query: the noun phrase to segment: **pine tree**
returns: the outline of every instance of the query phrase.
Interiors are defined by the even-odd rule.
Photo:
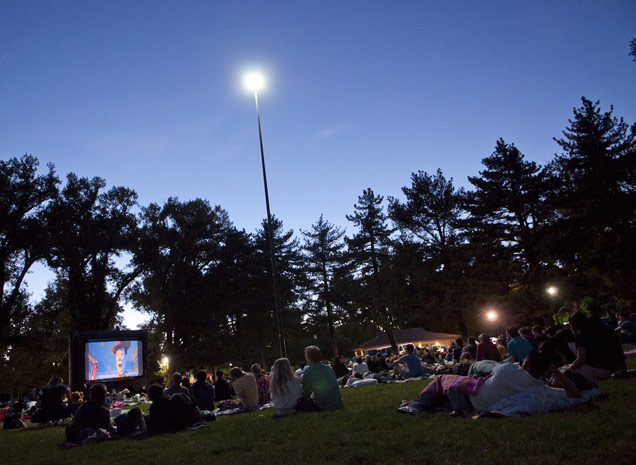
[[[335,333],[334,312],[332,295],[333,287],[334,271],[343,264],[344,246],[342,239],[344,235],[344,231],[325,220],[322,216],[314,223],[309,231],[302,231],[305,241],[303,248],[305,261],[304,268],[310,280],[312,294],[318,296],[318,301],[326,312],[330,342],[333,357],[338,356],[338,346]]]
[[[368,188],[364,190],[362,195],[358,197],[358,203],[354,205],[355,214],[346,216],[347,220],[352,222],[358,229],[358,233],[346,240],[353,261],[357,267],[358,282],[370,298],[369,307],[378,326],[386,331],[391,345],[397,355],[398,351],[393,329],[393,317],[388,307],[380,271],[381,264],[388,259],[389,253],[391,231],[386,223],[387,218],[382,208],[383,197],[375,195],[372,189]]]
[[[560,139],[554,138],[564,152],[554,160],[554,167],[558,175],[559,183],[553,194],[558,213],[553,230],[551,248],[555,260],[562,264],[569,277],[569,288],[577,295],[589,295],[604,301],[610,300],[617,308],[626,304],[616,302],[626,298],[633,302],[634,296],[634,269],[632,259],[636,250],[635,222],[636,214],[634,164],[636,148],[636,137],[622,118],[618,119],[612,115],[613,107],[607,112],[602,112],[598,103],[582,97],[582,107],[574,109],[574,116]]]
[[[466,334],[467,330],[462,311],[462,306],[459,297],[465,293],[460,294],[456,292],[457,284],[462,278],[464,264],[458,258],[461,242],[459,226],[464,202],[464,190],[453,187],[453,179],[447,180],[439,168],[434,176],[422,171],[411,174],[411,186],[401,188],[407,200],[404,204],[395,198],[389,198],[389,216],[408,240],[413,236],[421,244],[424,256],[427,263],[419,269],[420,275],[412,280],[420,284],[416,287],[422,289],[431,288],[426,283],[434,280],[436,284],[434,292],[438,294],[437,300],[443,304],[436,307],[450,310],[454,314],[457,325],[462,334]]]

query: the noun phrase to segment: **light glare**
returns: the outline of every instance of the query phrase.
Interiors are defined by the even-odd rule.
[[[487,312],[486,317],[489,321],[493,321],[497,320],[498,316],[497,312],[491,310]]]
[[[250,90],[255,92],[261,90],[264,86],[265,80],[262,74],[253,72],[246,75],[244,81],[245,86]]]
[[[547,293],[551,296],[555,296],[557,293],[558,292],[556,287],[552,286],[551,286],[547,289]]]

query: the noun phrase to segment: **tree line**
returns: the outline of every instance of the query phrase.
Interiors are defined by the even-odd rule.
[[[560,137],[554,139],[562,151],[543,167],[530,160],[512,143],[497,139],[493,152],[482,160],[483,170],[468,179],[471,189],[458,188],[439,169],[433,173],[415,171],[399,197],[377,195],[371,188],[364,189],[347,218],[355,231],[350,235],[321,216],[307,229],[295,234],[274,216],[272,230],[288,352],[293,357],[312,341],[327,349],[326,356],[347,352],[382,329],[395,346],[394,329],[418,327],[470,335],[488,328],[483,316],[487,308],[496,308],[502,317],[500,323],[549,322],[570,311],[633,312],[636,296],[635,251],[636,124],[631,126],[584,97]],[[222,207],[201,199],[185,201],[170,197],[164,204],[139,205],[135,191],[125,187],[108,187],[101,177],[85,178],[69,173],[63,183],[50,163],[43,171],[34,155],[0,161],[0,259],[2,287],[0,298],[0,391],[29,389],[48,376],[64,358],[69,330],[106,330],[122,328],[120,312],[125,302],[150,315],[151,361],[168,354],[172,367],[185,370],[225,363],[271,363],[278,353],[266,220],[253,234],[237,228]],[[43,263],[56,274],[40,302],[33,302],[23,281],[35,263]],[[545,294],[548,284],[557,287],[559,295],[551,299]]]

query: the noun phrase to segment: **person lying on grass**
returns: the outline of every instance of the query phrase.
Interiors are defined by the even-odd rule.
[[[493,370],[492,376],[485,378],[464,377],[457,375],[442,375],[438,377],[425,388],[416,399],[410,402],[399,410],[413,413],[431,411],[440,408],[447,409],[465,414],[474,411],[482,412],[489,411],[491,406],[495,404],[500,400],[522,391],[530,391],[546,397],[557,398],[569,397],[580,398],[581,393],[572,380],[549,364],[549,359],[545,354],[533,350],[527,354],[522,366],[512,363],[504,363],[496,366]],[[540,380],[548,371],[552,376],[554,386],[549,386]]]
[[[66,428],[66,440],[70,443],[81,443],[91,436],[95,434],[101,429],[107,431],[105,437],[116,432],[110,422],[110,414],[109,409],[104,406],[107,393],[107,388],[103,383],[98,383],[91,386],[89,390],[89,396],[90,400],[82,403],[77,412]]]
[[[122,413],[114,418],[114,422],[116,426],[118,436],[125,437],[134,437],[146,433],[147,429],[144,415],[140,407],[135,407]]]
[[[308,366],[305,370],[303,375],[302,382],[303,398],[297,405],[297,411],[331,411],[340,409],[344,407],[338,383],[334,371],[328,366],[321,363],[322,357],[320,348],[316,346],[307,346],[304,352]]]

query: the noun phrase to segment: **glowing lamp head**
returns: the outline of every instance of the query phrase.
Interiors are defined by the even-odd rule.
[[[166,365],[169,363],[169,358],[165,356],[162,358],[162,362],[165,366]]]
[[[554,296],[556,295],[558,291],[556,287],[552,286],[551,286],[547,288],[547,292],[550,296]]]
[[[487,320],[492,322],[497,320],[498,319],[498,315],[496,311],[492,310],[491,310],[487,312],[486,315]]]
[[[265,84],[265,80],[262,74],[254,72],[246,75],[244,79],[244,83],[245,87],[254,92],[261,90]]]

